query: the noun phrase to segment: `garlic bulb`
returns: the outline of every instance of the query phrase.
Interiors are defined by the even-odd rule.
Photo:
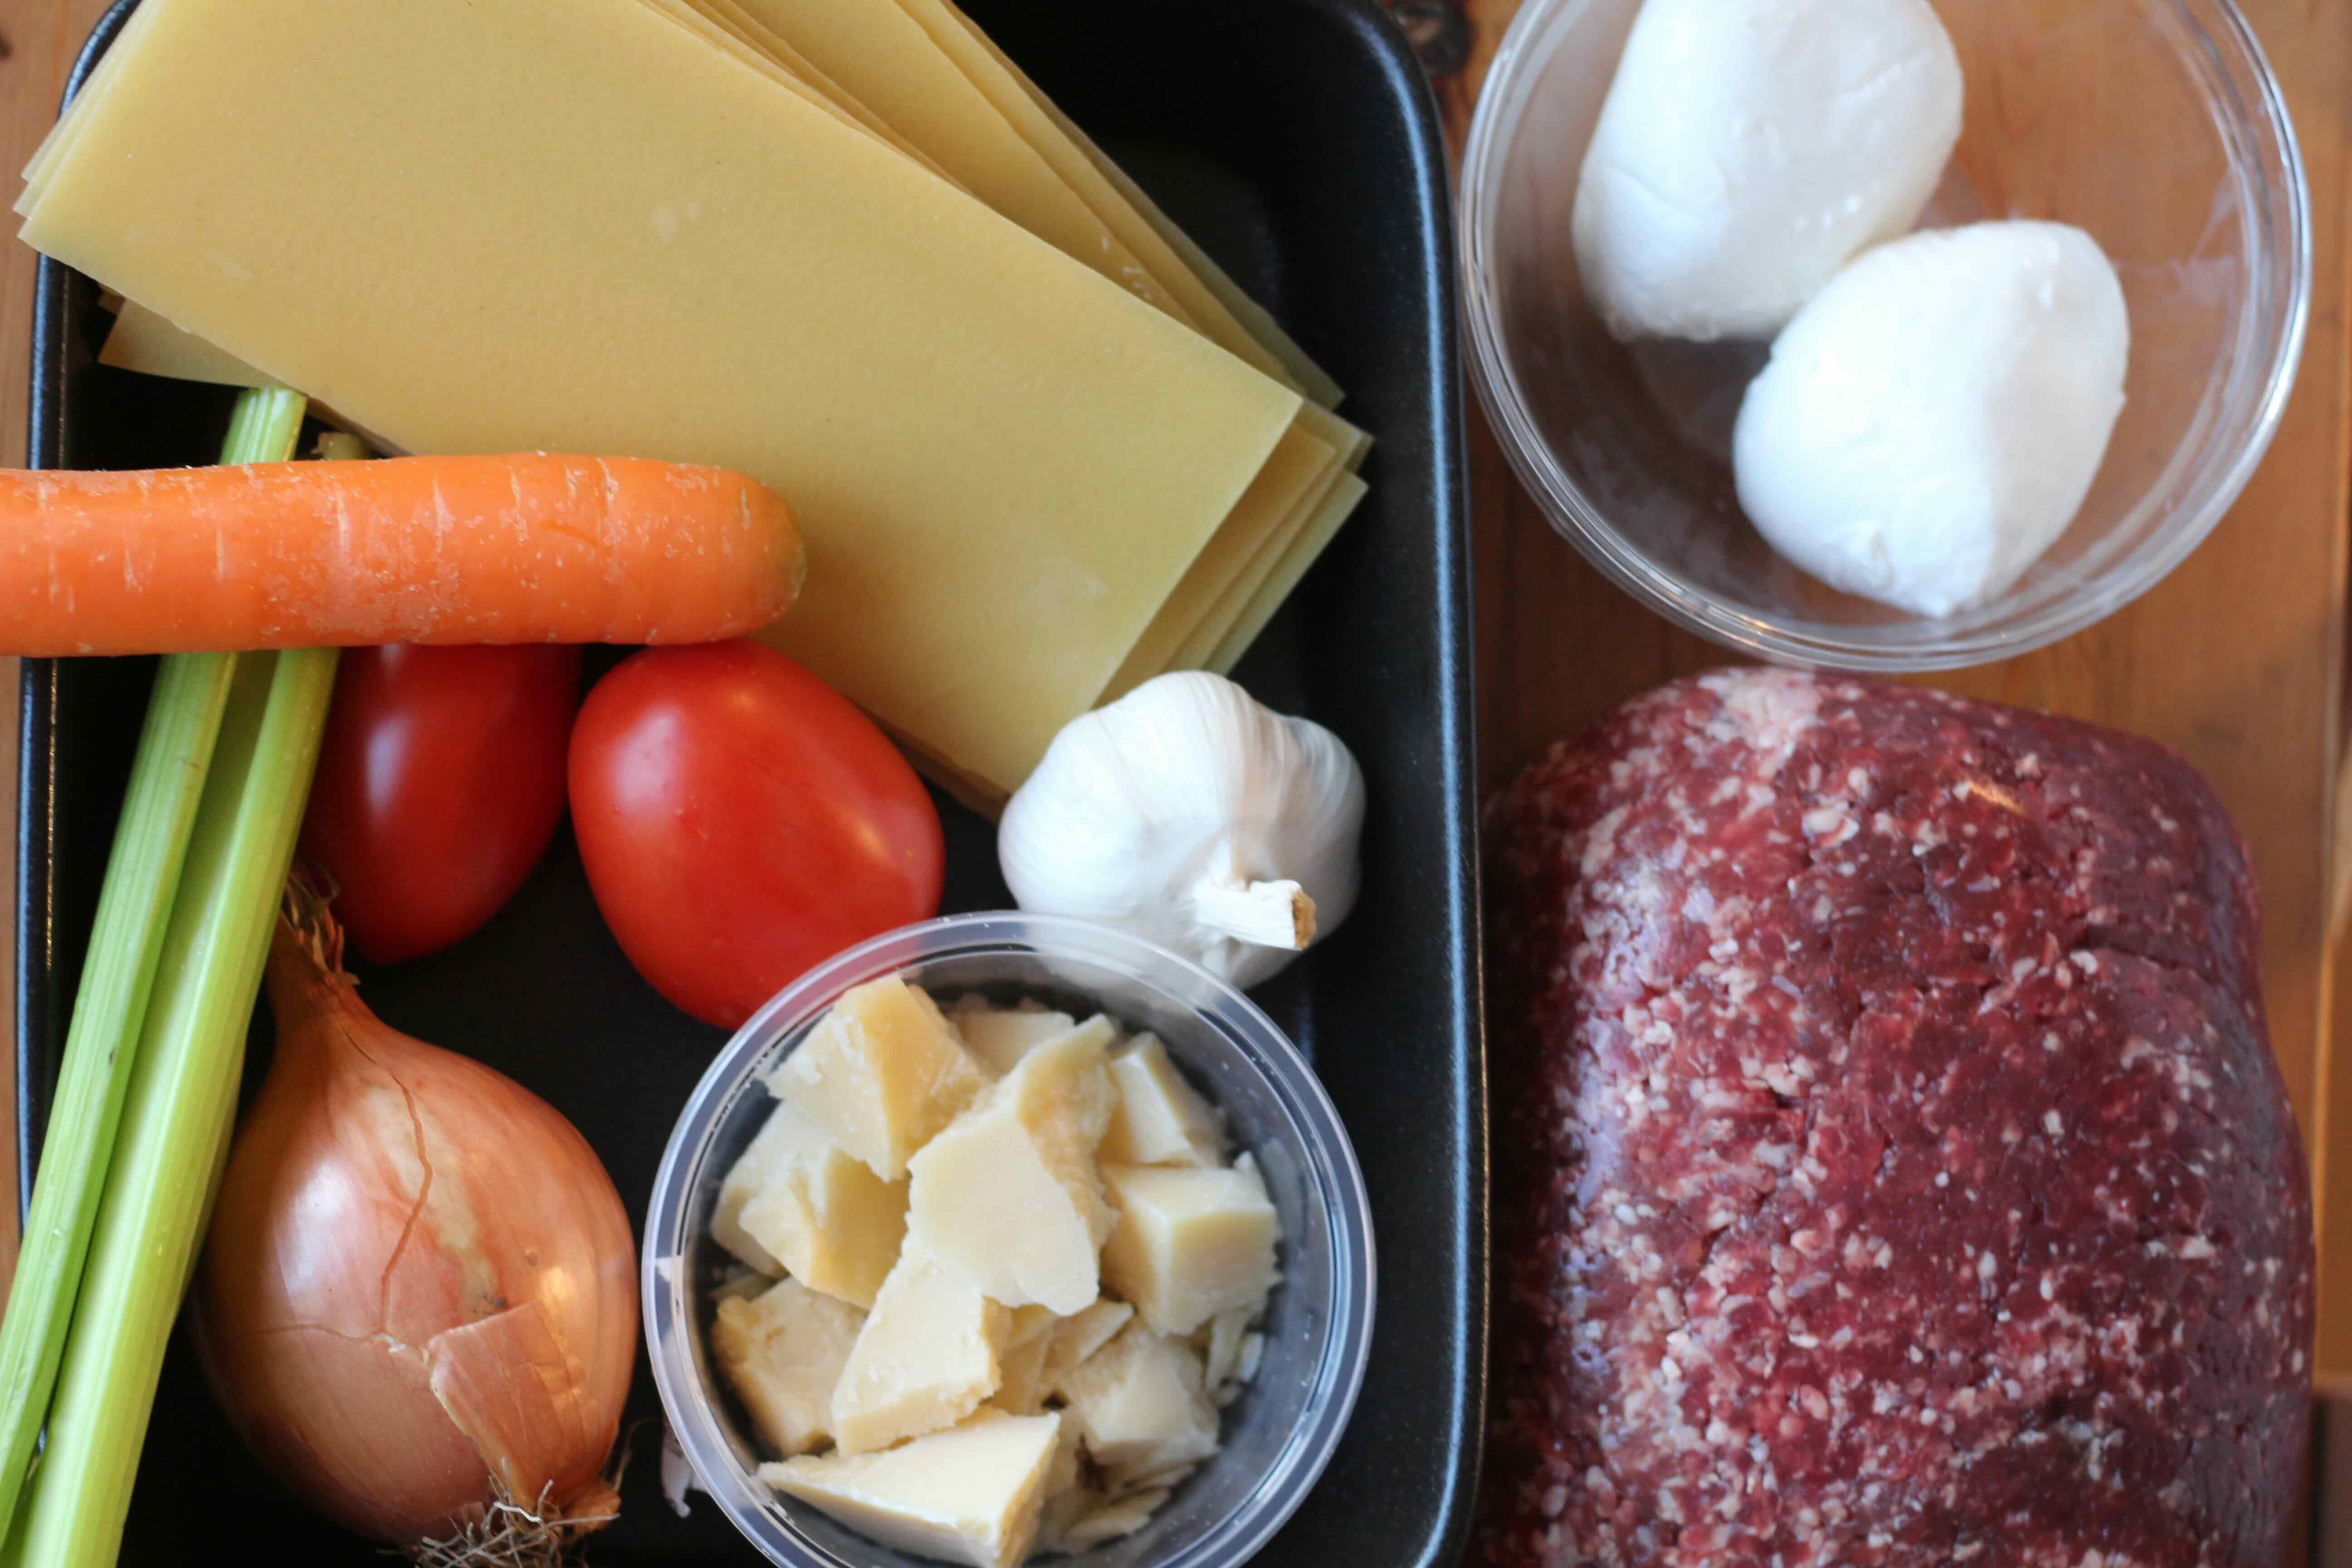
[[[1153,940],[1243,987],[1270,977],[1351,910],[1359,887],[1358,843],[1364,812],[1363,775],[1345,745],[1321,725],[1270,712],[1233,682],[1210,673],[1168,673],[1066,726],[1003,813],[998,851],[1004,878],[1023,910],[1083,918]]]

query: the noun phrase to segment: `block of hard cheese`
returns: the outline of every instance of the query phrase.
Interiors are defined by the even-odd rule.
[[[1064,1314],[1076,1312],[1097,1299],[1099,1251],[1113,1222],[1095,1167],[1095,1152],[1109,1117],[1113,1095],[1103,1063],[1117,1031],[1099,1016],[1076,1030],[1034,1048],[910,1162],[909,1246],[928,1248],[973,1279],[992,1297],[1011,1306],[1040,1304]]]
[[[1183,1077],[1156,1035],[1141,1034],[1112,1054],[1107,1065],[1118,1098],[1097,1158],[1106,1164],[1218,1166],[1223,1160],[1223,1132],[1216,1111]]]
[[[985,1089],[990,1076],[967,1052],[955,1030],[926,993],[893,974],[847,990],[767,1079],[773,1093],[886,1182],[905,1176],[909,1158]]]
[[[1217,1313],[1259,1303],[1276,1282],[1276,1247],[1280,1236],[1279,1217],[1253,1171],[1106,1164],[1100,1175],[1119,1216],[1101,1255],[1104,1287],[1132,1304],[1150,1327],[1164,1334],[1189,1334]]]
[[[740,1173],[749,1192],[735,1216],[737,1231],[804,1285],[866,1309],[898,1257],[906,1226],[908,1185],[904,1179],[885,1182],[861,1161],[849,1155],[789,1103],[773,1110],[770,1121],[721,1188],[720,1208],[724,1211]]]
[[[970,1054],[996,1078],[1008,1074],[1029,1051],[1074,1029],[1077,1022],[1071,1015],[1034,1007],[997,1008],[977,995],[960,998],[948,1014]]]
[[[1106,1468],[1142,1475],[1197,1461],[1217,1451],[1218,1418],[1206,1396],[1201,1356],[1190,1344],[1154,1332],[1140,1321],[1132,1323],[1063,1381],[1070,1415],[1079,1422],[1089,1453]]]
[[[886,1282],[845,1363],[831,1400],[832,1430],[844,1453],[866,1452],[954,1424],[970,1414],[998,1389],[1010,1326],[1008,1309],[984,1296],[960,1270],[943,1264],[918,1246],[908,1245]]]
[[[985,1568],[1012,1568],[1030,1552],[1057,1444],[1062,1417],[1050,1414],[1027,1418],[984,1410],[956,1427],[927,1436],[885,1453],[802,1458],[760,1467],[760,1480],[812,1505],[877,1542],[911,1554]]]
[[[139,32],[118,42],[115,90],[69,112],[25,215],[27,241],[410,451],[606,450],[742,468],[790,497],[808,538],[811,586],[780,640],[824,679],[951,765],[1009,790],[1066,721],[1092,703],[1295,419],[1301,399],[874,139],[632,0],[151,0]]]
[[[785,1279],[756,1297],[722,1299],[717,1305],[711,1345],[723,1375],[769,1444],[784,1456],[805,1453],[831,1440],[831,1399],[866,1316],[856,1307]]]

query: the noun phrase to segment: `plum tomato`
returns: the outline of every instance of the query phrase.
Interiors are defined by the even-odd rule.
[[[574,829],[594,899],[621,947],[644,977],[675,1005],[706,1022],[731,1029],[803,971],[858,941],[938,912],[945,870],[941,823],[924,786],[889,740],[854,705],[786,655],[754,641],[646,649],[619,665],[591,690],[570,745],[569,779]]]
[[[581,649],[562,647],[394,647],[352,648],[342,653],[301,838],[302,853],[339,885],[338,912],[352,947],[373,963],[394,963],[444,948],[478,931],[513,896],[542,855],[564,812],[566,747],[580,696]]]

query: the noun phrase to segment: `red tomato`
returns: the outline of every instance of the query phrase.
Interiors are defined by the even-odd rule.
[[[302,852],[341,886],[338,911],[352,946],[372,963],[394,963],[444,948],[481,928],[520,887],[546,847],[564,811],[565,747],[579,700],[581,652],[576,647],[436,647],[404,646],[348,649],[342,654],[301,840]]]
[[[897,749],[859,710],[788,657],[755,641],[648,649],[627,659],[595,686],[582,710],[570,749],[570,791],[575,835],[595,899],[617,941],[641,973],[671,1003],[703,1021],[731,1029],[805,970],[860,940],[938,912],[944,874],[943,830],[926,790]]]

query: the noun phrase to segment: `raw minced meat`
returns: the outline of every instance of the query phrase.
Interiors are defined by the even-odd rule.
[[[2243,849],[2210,790],[2188,765],[2153,743],[2060,720],[1890,686],[1743,670],[1658,690],[1532,768],[1494,805],[1488,831],[1496,1125],[1496,1356],[1478,1557],[1490,1566],[1983,1564],[2011,1568],[2272,1564],[2284,1537],[2307,1428],[2314,1268],[2307,1174],[2258,1000],[2256,915]]]

